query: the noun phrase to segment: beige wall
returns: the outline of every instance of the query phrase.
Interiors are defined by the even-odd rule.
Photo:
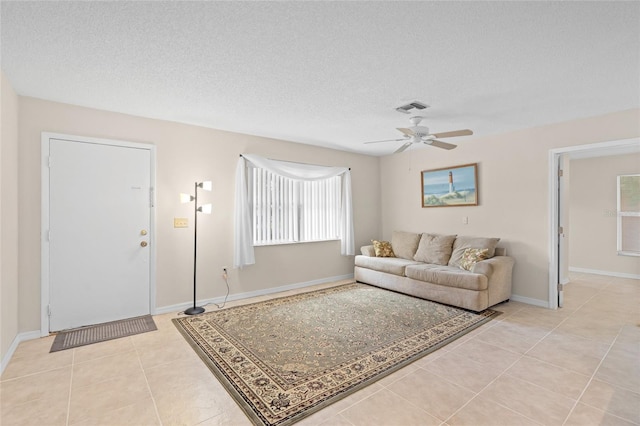
[[[0,220],[0,336],[0,360],[4,358],[18,333],[18,196],[18,98],[4,74],[0,70],[0,92],[1,96],[0,117],[0,139],[1,143],[0,152],[0,185],[1,189]]]
[[[191,192],[194,181],[212,179],[215,191],[201,198],[214,204],[214,214],[199,221],[199,299],[224,296],[225,285],[220,277],[221,267],[232,265],[233,191],[235,165],[240,153],[252,153],[285,160],[352,167],[356,247],[366,244],[374,237],[389,237],[394,229],[502,237],[502,243],[516,259],[514,274],[514,294],[535,301],[547,301],[548,292],[548,151],[553,148],[640,136],[640,110],[634,110],[488,137],[460,139],[458,149],[448,152],[424,147],[401,154],[378,158],[287,142],[120,114],[28,98],[18,97],[19,168],[17,172],[19,185],[19,317],[18,332],[40,329],[40,141],[42,131],[151,143],[157,147],[157,207],[156,211],[157,269],[157,308],[187,302],[192,298],[192,229],[172,228],[174,217],[192,217],[191,206],[178,204],[177,193]],[[298,245],[256,248],[257,265],[230,271],[231,293],[241,293],[349,274],[353,272],[353,258],[339,256],[339,242],[323,242]],[[425,209],[420,208],[420,170],[479,162],[480,205],[476,207]],[[462,225],[463,216],[469,217],[469,225]]]
[[[379,175],[379,158],[277,140],[232,133],[199,127],[114,113],[34,99],[21,97],[19,103],[20,161],[20,298],[20,331],[40,329],[40,227],[41,131],[152,143],[157,147],[156,231],[157,267],[157,308],[192,301],[193,229],[173,229],[173,217],[189,217],[192,224],[192,204],[179,204],[178,193],[192,192],[194,181],[213,180],[212,193],[200,192],[202,202],[213,202],[213,216],[200,216],[198,224],[198,299],[223,296],[226,288],[221,277],[222,267],[232,267],[233,230],[234,172],[240,153],[253,153],[276,159],[327,165],[352,167],[356,247],[364,244],[380,231],[380,190],[378,181],[371,178]],[[341,257],[339,241],[255,248],[257,264],[241,270],[230,270],[231,293],[235,294],[353,274],[353,257]]]
[[[624,155],[572,160],[570,178],[570,216],[571,230],[569,238],[570,251],[569,260],[569,267],[614,273],[640,275],[640,257],[617,256],[617,175],[640,173],[640,153]]]
[[[515,259],[513,295],[532,300],[548,302],[549,236],[549,180],[549,149],[636,137],[640,135],[640,110],[636,109],[591,118],[566,122],[499,135],[455,140],[459,146],[456,150],[448,151],[427,147],[415,147],[401,154],[382,157],[381,162],[382,238],[390,238],[393,230],[425,231],[465,235],[496,236],[502,239],[501,243]],[[420,170],[460,165],[479,162],[479,207],[420,208]],[[469,218],[468,226],[461,223],[464,216]]]

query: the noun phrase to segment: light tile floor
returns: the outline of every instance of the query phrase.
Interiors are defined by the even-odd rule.
[[[514,302],[496,306],[502,315],[454,342],[393,374],[303,420],[300,425],[613,425],[640,424],[640,281],[583,274],[573,274],[566,288],[565,307],[555,311]],[[172,314],[154,317],[159,331],[50,354],[53,337],[24,342],[20,344],[0,380],[1,425],[247,425],[249,421],[171,323]]]

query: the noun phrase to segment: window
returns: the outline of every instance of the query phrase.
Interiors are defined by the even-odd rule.
[[[617,218],[617,228],[618,232],[617,243],[618,254],[623,255],[636,256],[640,256],[640,175],[626,175],[618,176],[617,195],[618,195]]]
[[[234,209],[234,268],[242,268],[256,263],[254,246],[336,239],[340,240],[340,255],[353,256],[355,252],[351,181],[351,172],[349,167],[324,166],[267,159],[254,154],[242,154],[237,162]]]
[[[331,240],[339,239],[340,214],[342,194],[341,176],[315,181],[305,181],[288,178],[257,167],[249,167],[250,197],[252,204],[253,245],[262,245]]]

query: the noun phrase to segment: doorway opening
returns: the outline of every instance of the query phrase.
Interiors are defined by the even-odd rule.
[[[567,179],[567,175],[559,177],[558,173],[564,161],[568,161],[572,158],[599,157],[597,156],[624,154],[632,152],[637,152],[640,148],[640,138],[632,138],[598,143],[553,149],[549,151],[549,260],[549,308],[554,309],[562,307],[564,278],[562,272],[568,259],[563,258],[564,246],[568,243],[564,237],[563,232],[562,213],[563,206],[568,203],[568,192],[562,189],[562,179]]]

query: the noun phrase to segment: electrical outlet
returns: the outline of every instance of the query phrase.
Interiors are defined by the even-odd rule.
[[[174,228],[188,228],[188,218],[174,218]]]

